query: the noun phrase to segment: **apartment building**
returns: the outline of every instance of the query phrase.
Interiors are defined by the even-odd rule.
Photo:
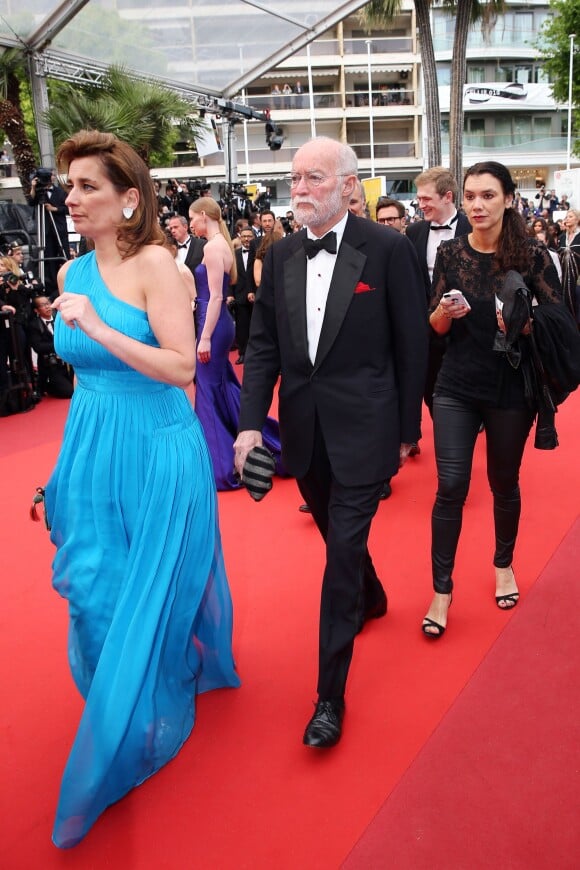
[[[413,177],[424,167],[426,150],[420,49],[417,37],[414,3],[406,2],[388,30],[366,34],[357,15],[350,16],[311,44],[252,82],[237,98],[260,111],[268,109],[284,134],[282,148],[272,152],[266,145],[263,126],[256,122],[234,126],[237,169],[240,181],[260,182],[270,187],[275,201],[287,196],[282,179],[297,148],[314,133],[346,140],[358,153],[361,177],[384,176],[389,187],[403,195]],[[550,13],[547,2],[510,2],[489,33],[476,25],[470,34],[467,51],[467,79],[464,102],[465,112],[464,164],[492,158],[508,164],[521,190],[531,191],[542,183],[553,186],[555,171],[567,165],[567,107],[556,104],[535,45],[542,24]],[[448,155],[448,118],[454,19],[435,3],[432,12],[432,29],[438,69],[444,163]],[[224,170],[222,154],[205,159],[194,172],[212,179]],[[192,156],[185,153],[177,156],[184,170]],[[282,93],[295,88],[299,81],[303,93]]]

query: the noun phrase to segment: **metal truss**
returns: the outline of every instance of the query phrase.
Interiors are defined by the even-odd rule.
[[[226,118],[231,122],[255,120],[265,122],[269,121],[269,115],[263,112],[259,112],[244,104],[226,100],[216,94],[197,90],[182,83],[143,75],[131,70],[127,70],[128,75],[136,79],[166,86],[197,110]],[[101,86],[107,74],[108,66],[84,59],[55,52],[45,51],[33,54],[34,70],[39,79],[49,77],[71,82],[94,86]]]

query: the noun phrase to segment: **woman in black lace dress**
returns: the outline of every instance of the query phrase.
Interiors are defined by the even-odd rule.
[[[430,325],[440,335],[449,335],[449,344],[435,386],[433,409],[435,449],[438,475],[438,488],[432,514],[432,563],[434,596],[421,628],[428,638],[440,638],[445,631],[453,586],[452,574],[461,527],[463,506],[469,489],[473,454],[480,425],[484,425],[487,444],[487,474],[493,497],[495,532],[495,595],[498,608],[508,610],[517,604],[519,596],[512,564],[520,513],[519,470],[526,441],[536,412],[526,401],[522,369],[513,367],[505,352],[494,350],[498,329],[505,330],[500,314],[496,314],[495,294],[501,291],[506,273],[512,268],[522,274],[533,297],[540,303],[562,303],[560,282],[546,246],[528,237],[524,220],[513,206],[515,186],[507,168],[493,161],[473,165],[465,175],[463,205],[472,227],[472,233],[440,244],[434,270]],[[455,299],[444,296],[452,290],[462,291]]]

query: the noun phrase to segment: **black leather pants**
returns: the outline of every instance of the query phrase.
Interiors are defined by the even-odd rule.
[[[499,409],[446,397],[435,396],[433,413],[435,448],[438,477],[438,489],[432,513],[432,569],[435,592],[449,594],[453,587],[452,575],[462,522],[463,507],[469,490],[474,449],[480,424],[484,423],[487,448],[487,474],[493,498],[495,533],[495,549],[493,564],[497,567],[509,567],[512,562],[519,521],[521,505],[519,485],[519,471],[526,441],[535,415],[527,409]]]

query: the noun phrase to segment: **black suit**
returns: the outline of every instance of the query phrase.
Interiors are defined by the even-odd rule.
[[[427,301],[429,305],[431,297],[431,280],[427,260],[427,251],[431,222],[423,220],[418,222],[412,223],[407,227],[406,235],[415,247],[421,268]],[[447,338],[436,334],[433,330],[430,330],[429,343],[429,357],[424,396],[424,400],[432,416],[433,392],[435,383],[447,345]],[[471,230],[471,226],[465,214],[459,211],[455,227],[455,236],[467,235]]]
[[[349,214],[334,269],[314,366],[309,359],[306,312],[306,257],[302,242],[305,231],[286,237],[268,249],[254,310],[246,355],[239,430],[262,429],[280,370],[279,413],[283,460],[288,471],[296,477],[326,543],[327,563],[322,586],[318,693],[321,699],[343,696],[355,636],[361,625],[362,612],[383,594],[366,546],[372,518],[376,511],[383,482],[398,469],[400,442],[414,442],[420,437],[420,413],[427,352],[426,308],[419,266],[413,248],[401,234]]]
[[[195,269],[201,262],[203,258],[203,250],[206,243],[205,239],[198,238],[194,236],[190,236],[190,241],[188,247],[187,254],[184,262],[193,274]]]
[[[30,344],[39,357],[37,361],[39,384],[39,392],[45,392],[49,395],[58,398],[71,398],[73,391],[73,381],[70,368],[55,355],[53,335],[43,319],[35,315],[31,319],[28,328],[28,335]]]
[[[253,303],[248,300],[248,294],[256,292],[253,276],[253,269],[255,257],[254,252],[250,249],[247,259],[247,263],[245,267],[242,247],[235,251],[237,270],[237,277],[236,284],[231,286],[230,291],[235,299],[236,343],[240,356],[244,356],[248,342],[250,329],[250,325],[253,308]]]

